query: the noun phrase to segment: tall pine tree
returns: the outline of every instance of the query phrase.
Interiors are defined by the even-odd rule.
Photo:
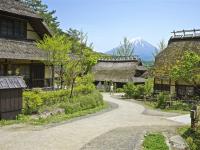
[[[62,32],[62,31],[59,27],[59,23],[56,16],[55,15],[56,11],[54,10],[50,11],[48,10],[48,6],[41,1],[43,0],[21,0],[21,1],[26,3],[28,7],[29,7],[35,11],[38,12],[39,15],[43,18],[45,22],[48,26],[53,32],[53,33],[57,34],[61,34]]]

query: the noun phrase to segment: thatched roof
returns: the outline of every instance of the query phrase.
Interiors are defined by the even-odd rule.
[[[0,0],[0,11],[9,13],[18,15],[28,17],[34,18],[38,18],[42,19],[41,18],[38,14],[37,16],[37,13],[32,10],[23,3],[18,0]]]
[[[23,3],[18,0],[0,0],[0,15],[7,16],[24,19],[28,21],[41,38],[43,38],[45,34],[52,36],[51,35],[53,34],[47,26],[43,21],[43,19],[35,11],[30,8],[24,3]]]
[[[160,75],[168,75],[170,68],[175,64],[177,60],[180,60],[183,55],[185,51],[193,51],[199,54],[200,54],[200,39],[196,38],[193,39],[192,36],[191,38],[171,39],[170,40],[168,45],[167,48],[158,54],[155,60],[155,75],[159,76]]]
[[[33,60],[43,60],[45,59],[47,55],[41,50],[39,50],[36,46],[34,42],[22,41],[11,40],[0,38],[0,59],[16,59]]]
[[[145,79],[140,77],[134,77],[137,70],[139,62],[134,60],[129,60],[122,61],[124,60],[118,61],[109,61],[101,60],[93,67],[92,71],[94,74],[96,82],[97,81],[109,81],[125,83],[129,82],[140,83],[144,83],[145,81]],[[147,70],[145,69],[141,71],[144,72]],[[138,68],[142,69],[142,67],[140,67]]]

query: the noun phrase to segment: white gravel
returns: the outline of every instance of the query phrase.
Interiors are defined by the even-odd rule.
[[[103,94],[104,99],[107,101],[118,104],[119,106],[118,108],[113,110],[96,116],[92,116],[87,118],[82,119],[69,123],[64,124],[49,128],[38,130],[38,131],[33,128],[28,128],[24,127],[22,128],[18,128],[14,126],[0,128],[0,150],[14,150],[12,149],[19,150],[77,150],[79,149],[93,139],[111,130],[121,127],[144,126],[172,126],[179,125],[177,122],[171,121],[163,117],[155,116],[150,116],[142,114],[144,107],[138,104],[126,101],[122,101],[115,98],[111,98],[108,94]]]

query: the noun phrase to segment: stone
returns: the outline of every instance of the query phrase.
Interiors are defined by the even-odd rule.
[[[47,117],[52,116],[59,114],[64,114],[65,113],[65,109],[60,108],[56,108],[58,109],[55,109],[51,111],[47,111],[43,112],[40,114],[36,115],[32,115],[31,117],[32,119],[36,119],[36,120],[40,118],[46,119]]]
[[[189,148],[187,144],[183,138],[179,135],[174,135],[176,136],[171,136],[173,137],[169,138],[169,142],[172,148],[172,150],[189,150]]]

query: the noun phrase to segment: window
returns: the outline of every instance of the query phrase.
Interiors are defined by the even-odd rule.
[[[13,19],[1,18],[0,19],[0,37],[16,38],[21,39],[25,39],[26,37],[26,25],[25,21]]]
[[[4,74],[4,67],[1,63],[0,65],[0,76],[3,76]]]

